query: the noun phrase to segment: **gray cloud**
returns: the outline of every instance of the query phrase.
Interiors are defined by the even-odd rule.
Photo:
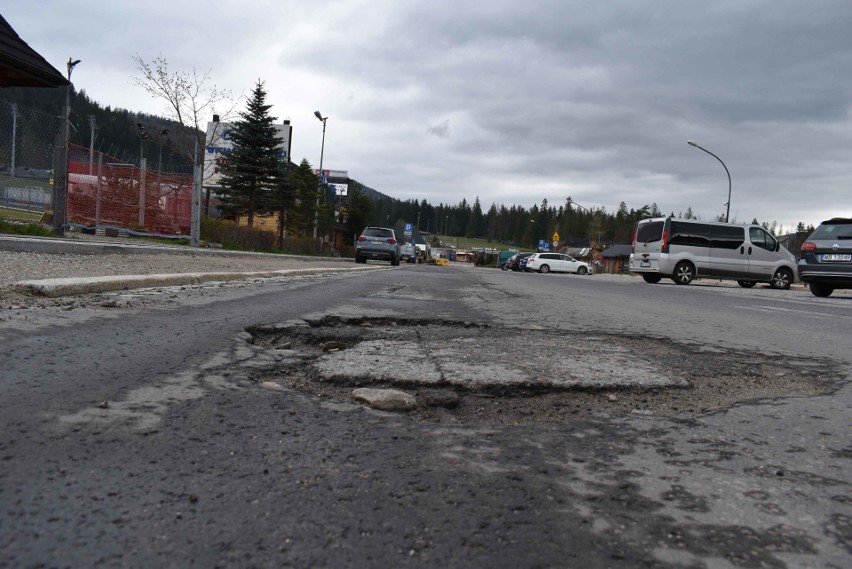
[[[449,120],[446,120],[440,123],[429,127],[426,131],[439,138],[446,138],[450,136]]]
[[[317,161],[320,132],[310,114],[317,108],[330,115],[325,159],[368,185],[395,196],[450,203],[479,196],[484,206],[494,202],[529,206],[545,198],[559,205],[569,194],[579,203],[615,209],[622,199],[631,208],[655,201],[664,212],[691,209],[706,219],[720,213],[727,198],[727,177],[715,159],[685,144],[692,138],[724,159],[733,177],[732,211],[739,219],[815,223],[830,215],[851,215],[852,154],[852,44],[847,39],[852,22],[852,2],[828,0],[814,4],[791,0],[721,0],[710,3],[646,0],[600,3],[558,0],[521,4],[504,0],[418,3],[387,0],[347,0],[302,4],[292,1],[217,5],[201,18],[196,3],[177,1],[141,12],[129,6],[47,1],[36,17],[25,0],[13,0],[3,14],[23,37],[58,66],[72,51],[86,63],[74,72],[82,87],[105,104],[157,112],[130,84],[132,54],[165,55],[178,67],[212,68],[217,83],[238,92],[249,89],[258,76],[266,81],[275,115],[292,117],[295,129],[294,152]],[[80,33],[93,14],[98,14],[98,34]]]

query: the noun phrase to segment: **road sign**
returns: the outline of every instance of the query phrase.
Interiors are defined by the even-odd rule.
[[[552,237],[553,242],[555,247],[556,245],[560,239],[558,232],[555,231]]]
[[[404,235],[406,236],[410,236],[412,235],[413,225],[410,223],[406,223],[404,226]]]
[[[331,183],[327,185],[334,192],[335,196],[348,196],[348,184]]]
[[[549,251],[550,245],[546,240],[540,240],[539,243],[538,247],[540,250]]]

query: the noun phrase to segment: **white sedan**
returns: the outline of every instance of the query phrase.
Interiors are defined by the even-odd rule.
[[[555,253],[538,253],[531,256],[527,259],[526,268],[527,271],[537,271],[541,273],[554,272],[565,272],[583,275],[591,273],[592,269],[591,265],[585,262],[579,261],[568,255]]]

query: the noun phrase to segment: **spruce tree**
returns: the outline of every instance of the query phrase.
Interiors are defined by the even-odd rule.
[[[266,104],[266,93],[259,79],[249,100],[245,111],[239,114],[240,119],[234,122],[232,133],[233,148],[223,169],[220,196],[223,212],[228,216],[247,216],[247,225],[252,226],[255,214],[264,211],[269,192],[278,185],[280,153],[279,145],[284,141],[278,136],[274,123],[278,119],[269,115],[270,105]]]
[[[290,174],[295,194],[295,203],[292,222],[289,226],[304,238],[311,235],[313,230],[317,209],[316,205],[319,183],[319,177],[315,175],[309,162],[303,159],[298,168],[291,170]]]

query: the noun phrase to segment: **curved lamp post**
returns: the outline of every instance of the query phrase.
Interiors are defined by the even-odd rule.
[[[574,202],[570,196],[567,200],[567,204],[575,206],[585,210],[590,214],[592,214],[591,210]]]
[[[729,183],[728,200],[726,204],[726,216],[725,220],[726,224],[729,220],[729,216],[731,197],[731,177],[729,171],[724,163],[718,156],[702,147],[691,140],[686,143],[697,148],[709,154],[718,160],[723,166],[727,174]]]
[[[319,111],[315,111],[314,115],[323,123],[320,168],[320,188],[317,193],[316,204],[314,229],[313,230],[313,237],[317,239],[318,233],[318,210],[320,203],[320,190],[322,188],[323,178],[323,168],[324,146],[324,140],[326,128],[326,122],[329,117],[323,117]]]
[[[79,64],[81,60],[75,60],[69,57],[67,64],[67,74],[68,84],[66,88],[65,120],[64,177],[61,186],[56,188],[57,190],[53,196],[54,222],[54,233],[60,236],[64,236],[64,228],[67,222],[67,206],[69,179],[70,132],[71,124],[70,93],[72,88],[71,77],[74,67]]]

